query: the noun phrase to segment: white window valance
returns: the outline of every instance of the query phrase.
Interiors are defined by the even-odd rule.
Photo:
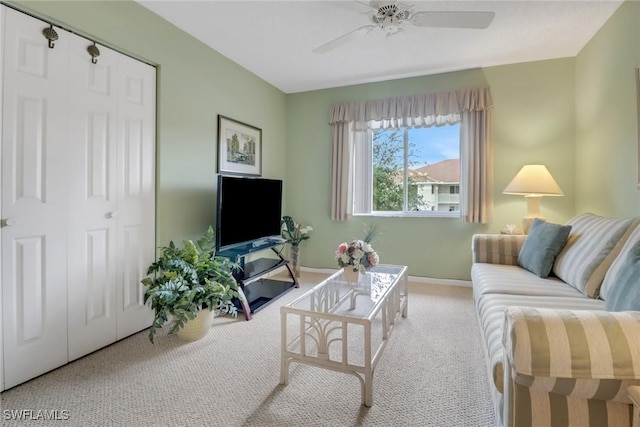
[[[381,99],[333,104],[330,113],[330,124],[341,123],[352,123],[357,131],[380,127],[384,128],[405,127],[422,127],[435,126],[460,122],[462,112],[475,112],[488,110],[493,106],[489,88],[484,88],[469,89],[418,95],[393,97]]]

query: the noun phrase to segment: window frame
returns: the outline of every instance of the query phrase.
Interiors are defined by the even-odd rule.
[[[354,191],[353,210],[353,216],[366,217],[413,217],[436,218],[462,218],[461,208],[455,211],[415,211],[407,210],[409,194],[408,187],[409,173],[408,175],[409,165],[408,153],[409,143],[409,130],[421,128],[413,126],[404,126],[396,128],[388,128],[384,130],[402,129],[403,133],[403,205],[404,211],[373,211],[373,132],[381,130],[381,126],[372,126],[372,128],[366,131],[366,138],[356,138],[355,143],[365,145],[364,147],[356,147],[353,152],[354,156],[354,162],[362,165],[360,174],[355,173],[353,182],[354,190],[357,189],[359,184],[368,184],[368,188],[362,188],[362,192]],[[461,194],[462,181],[459,175],[457,184],[458,188],[458,194]],[[364,200],[356,196],[363,193],[369,196],[370,200]],[[361,211],[358,207],[369,206],[368,212]],[[449,125],[461,126],[461,120]],[[366,178],[362,175],[362,170],[367,170],[366,174]],[[363,161],[363,156],[367,156],[368,163]],[[461,150],[459,145],[458,156],[460,160]],[[460,141],[461,135],[458,136]]]

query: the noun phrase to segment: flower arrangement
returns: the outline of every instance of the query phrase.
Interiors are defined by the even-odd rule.
[[[293,246],[298,246],[301,242],[310,238],[309,232],[314,230],[311,226],[300,227],[302,226],[294,221],[291,216],[283,216],[281,223],[282,230],[281,231],[281,235],[287,242]]]
[[[344,242],[339,245],[336,251],[335,257],[340,267],[345,267],[350,266],[355,271],[363,272],[368,268],[375,266],[379,263],[379,256],[369,243],[363,240],[354,240],[349,243]]]

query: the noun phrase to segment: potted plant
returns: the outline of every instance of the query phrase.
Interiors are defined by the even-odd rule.
[[[180,332],[183,328],[190,333],[182,338],[189,340],[199,339],[207,333],[211,325],[213,310],[217,310],[221,313],[237,314],[237,309],[231,300],[239,297],[237,284],[231,272],[238,266],[226,258],[216,256],[214,232],[210,225],[204,236],[196,242],[185,240],[183,248],[179,248],[171,241],[168,246],[161,247],[161,256],[148,269],[148,276],[141,281],[146,287],[144,298],[145,305],[149,300],[155,315],[154,319],[149,331],[149,338],[152,343],[156,332],[172,317],[172,325],[168,333]],[[203,323],[200,327],[197,322]]]
[[[302,226],[300,224],[295,222],[291,216],[284,216],[281,221],[281,236],[285,239],[287,244],[290,244],[291,250],[290,258],[293,265],[295,277],[299,277],[300,275],[299,247],[302,242],[310,238],[309,232],[314,230],[311,226],[300,227]]]

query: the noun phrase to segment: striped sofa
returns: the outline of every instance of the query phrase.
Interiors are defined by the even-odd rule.
[[[640,238],[640,218],[609,218],[588,213],[577,216],[568,222],[572,227],[566,244],[555,259],[551,276],[541,278],[518,266],[518,255],[526,236],[477,234],[472,239],[473,266],[471,271],[475,306],[485,344],[486,356],[498,424],[507,427],[546,426],[632,426],[633,406],[627,391],[630,386],[640,385],[640,312],[608,312],[604,310],[604,301],[616,284],[615,275],[628,251]]]

